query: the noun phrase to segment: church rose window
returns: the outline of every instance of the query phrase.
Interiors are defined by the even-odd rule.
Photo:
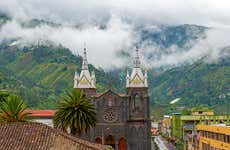
[[[104,113],[103,119],[105,120],[103,121],[110,122],[115,122],[117,119],[117,113],[112,109],[107,109]]]

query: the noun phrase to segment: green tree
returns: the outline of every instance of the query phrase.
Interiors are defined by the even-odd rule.
[[[62,98],[57,107],[57,112],[55,113],[54,122],[55,127],[59,128],[63,128],[65,129],[70,128],[71,132],[71,134],[79,136],[83,131],[87,132],[87,131],[90,127],[94,127],[96,124],[96,110],[94,104],[90,101],[89,97],[80,90],[79,89],[75,89],[70,92],[69,92]]]
[[[29,112],[25,110],[28,108],[24,102],[21,98],[15,95],[10,95],[5,99],[7,100],[2,101],[0,105],[0,121],[3,122],[23,122],[28,120],[28,118]]]

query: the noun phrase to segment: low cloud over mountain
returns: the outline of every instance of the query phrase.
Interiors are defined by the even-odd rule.
[[[52,43],[58,45],[60,44],[68,48],[75,54],[82,54],[83,46],[85,42],[89,52],[89,61],[95,65],[108,70],[112,66],[120,67],[129,64],[127,58],[121,57],[120,52],[130,53],[133,51],[134,45],[138,43],[141,50],[142,61],[150,67],[170,67],[188,63],[192,63],[201,58],[205,57],[205,61],[211,62],[223,57],[229,56],[229,49],[225,49],[230,45],[230,40],[228,36],[230,33],[230,17],[226,14],[230,14],[229,2],[225,1],[221,3],[214,1],[183,1],[179,0],[171,1],[162,1],[158,0],[152,1],[123,1],[119,3],[119,1],[60,1],[35,1],[29,0],[22,2],[15,0],[12,1],[4,0],[0,2],[0,12],[10,17],[10,19],[0,27],[0,42],[13,39],[18,41],[12,43],[21,45],[19,46],[41,43]],[[38,24],[30,25],[31,20],[38,20]],[[184,24],[194,24],[202,26],[184,25]],[[178,39],[172,42],[166,39],[174,39]],[[150,38],[142,38],[148,36]]]

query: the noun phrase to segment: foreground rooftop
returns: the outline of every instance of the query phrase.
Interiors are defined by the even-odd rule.
[[[78,150],[106,150],[109,148],[106,146],[89,142],[72,136],[43,124],[39,123],[27,122],[17,122],[15,123],[0,123],[0,149],[9,150],[27,149],[34,150],[61,150],[65,149]]]

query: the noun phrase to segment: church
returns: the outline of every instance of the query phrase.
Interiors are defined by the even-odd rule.
[[[126,93],[122,94],[115,93],[114,91],[108,90],[103,93],[97,93],[96,84],[96,77],[93,71],[90,73],[88,66],[86,48],[84,48],[84,53],[81,71],[79,75],[76,71],[74,77],[74,88],[81,89],[91,96],[91,101],[95,104],[97,111],[97,123],[95,128],[91,128],[90,131],[83,135],[82,134],[82,138],[86,139],[92,142],[110,145],[116,150],[151,150],[151,134],[150,109],[148,91],[147,71],[145,70],[143,73],[137,47],[136,50],[131,75],[127,71],[126,82]]]

